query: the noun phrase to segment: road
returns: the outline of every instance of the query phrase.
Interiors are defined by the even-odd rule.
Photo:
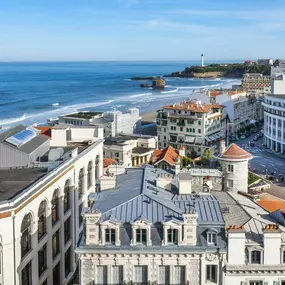
[[[249,152],[253,155],[253,159],[249,163],[249,168],[251,171],[261,175],[269,177],[274,173],[272,181],[273,182],[281,186],[285,186],[285,181],[284,181],[282,182],[281,176],[283,176],[285,180],[285,155],[284,158],[275,154],[268,149],[267,149],[262,146],[263,138],[260,138],[257,142],[253,141],[255,134],[254,134],[249,137],[243,140],[236,141],[235,143],[243,148]],[[252,142],[256,145],[253,147],[249,147],[249,142]]]

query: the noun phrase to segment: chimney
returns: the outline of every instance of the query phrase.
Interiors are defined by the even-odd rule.
[[[235,225],[233,225],[228,228],[228,264],[231,265],[244,265],[245,263],[245,258],[244,254],[245,250],[245,233],[243,225],[239,227]]]
[[[225,141],[226,140],[222,139],[220,141],[220,151],[219,149],[220,154],[223,154],[224,153],[226,149],[225,145]]]
[[[191,208],[190,210],[185,212],[183,215],[183,221],[184,219],[183,226],[183,239],[182,243],[183,245],[187,245],[196,246],[197,240],[197,220],[198,216],[196,212],[195,208]]]
[[[280,230],[278,225],[273,224],[269,224],[265,226],[263,234],[264,252],[264,264],[271,265],[275,265],[280,264],[280,259],[281,239],[282,239],[281,234],[281,230]]]
[[[86,228],[86,245],[99,245],[100,242],[99,237],[99,229],[100,229],[99,225],[99,221],[101,216],[101,212],[97,210],[92,210],[86,213],[85,212]]]

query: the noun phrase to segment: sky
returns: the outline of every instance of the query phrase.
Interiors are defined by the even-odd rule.
[[[268,58],[285,58],[285,0],[133,0],[0,0],[0,61],[36,61],[103,60],[194,60],[200,58],[200,54],[204,52],[205,58],[213,60],[224,60]]]

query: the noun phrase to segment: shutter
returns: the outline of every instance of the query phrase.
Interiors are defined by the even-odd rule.
[[[174,275],[173,273],[174,280],[174,284],[184,284],[185,282],[185,266],[174,266]]]
[[[264,282],[263,285],[268,285],[268,282]]]
[[[162,284],[168,284],[170,283],[169,276],[170,278],[169,270],[170,272],[169,266],[159,266],[159,282],[157,283]]]
[[[274,281],[274,285],[281,285],[281,282],[279,281]],[[267,283],[267,282],[266,281],[266,283]]]
[[[123,266],[113,266],[113,284],[122,284],[123,282]]]
[[[97,266],[97,283],[100,284],[107,284],[107,266]]]

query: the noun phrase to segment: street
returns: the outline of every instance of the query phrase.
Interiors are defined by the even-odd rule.
[[[262,146],[263,142],[263,138],[261,138],[257,141],[252,141],[257,134],[252,134],[252,135],[243,140],[236,141],[235,143],[249,152],[253,155],[253,159],[249,163],[249,170],[265,177],[273,176],[271,181],[279,185],[285,185],[284,181],[282,181],[281,177],[285,177],[285,155],[284,158],[275,154],[268,149]],[[254,147],[249,146],[250,141],[254,143]]]

